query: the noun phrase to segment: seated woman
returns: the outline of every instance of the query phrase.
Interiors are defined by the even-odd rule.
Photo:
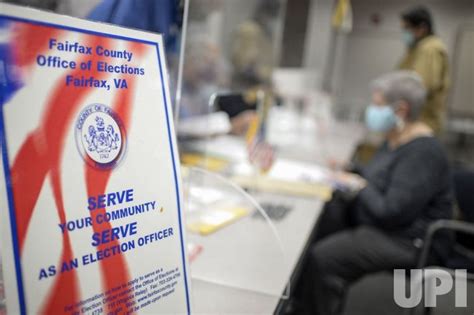
[[[371,84],[372,104],[368,106],[366,112],[366,123],[368,128],[384,133],[385,141],[369,164],[356,175],[346,175],[342,178],[351,178],[350,193],[345,192],[346,198],[337,198],[338,192],[331,202],[327,204],[318,224],[319,238],[310,250],[307,268],[307,279],[306,291],[313,314],[329,315],[342,313],[345,293],[349,285],[367,274],[401,268],[415,268],[418,253],[428,226],[435,220],[450,218],[452,213],[451,181],[447,158],[440,144],[433,136],[433,130],[418,119],[427,94],[419,76],[411,71],[398,71],[381,76]]]

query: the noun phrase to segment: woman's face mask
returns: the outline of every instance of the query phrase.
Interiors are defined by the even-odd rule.
[[[373,131],[380,132],[386,132],[392,129],[396,126],[397,117],[392,107],[388,105],[379,105],[371,104],[366,108],[365,117],[365,121],[368,128]]]
[[[410,31],[405,29],[405,30],[402,31],[402,39],[406,46],[410,47],[414,45],[415,41],[415,35]]]

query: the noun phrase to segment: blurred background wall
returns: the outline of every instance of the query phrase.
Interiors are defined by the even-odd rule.
[[[313,0],[310,7],[303,64],[305,68],[310,69],[322,76],[318,89],[325,80],[335,96],[336,109],[339,115],[360,115],[361,111],[368,101],[367,84],[373,78],[394,68],[401,57],[404,49],[400,34],[400,12],[412,6],[422,4],[431,8],[435,24],[435,31],[447,45],[452,68],[453,88],[449,106],[457,111],[466,111],[474,115],[473,75],[474,71],[474,0],[402,0],[394,1],[360,0],[352,1],[353,15],[353,31],[347,34],[333,34],[330,25],[330,17],[335,1],[329,0]],[[327,49],[334,45],[336,50]]]

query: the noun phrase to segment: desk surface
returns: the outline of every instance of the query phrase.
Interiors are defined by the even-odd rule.
[[[316,199],[306,199],[260,193],[255,197],[259,203],[277,203],[291,206],[292,208],[283,219],[277,222],[272,221],[281,240],[282,250],[279,246],[278,242],[268,224],[262,217],[257,217],[252,214],[208,236],[204,236],[188,233],[188,241],[204,246],[203,250],[191,265],[192,277],[210,282],[249,290],[279,297],[282,293],[304,247],[320,211],[322,202]]]
[[[190,265],[193,289],[193,304],[195,313],[208,314],[242,313],[249,314],[268,314],[273,313],[301,255],[304,250],[315,223],[320,213],[323,203],[315,198],[300,198],[259,192],[252,194],[257,201],[291,205],[293,208],[282,221],[273,222],[283,247],[283,252],[278,250],[276,241],[267,223],[262,218],[256,218],[251,215],[234,223],[211,235],[204,236],[188,233],[188,242],[203,245],[203,250]],[[310,135],[313,145],[299,146],[291,141],[279,146],[279,155],[288,158],[322,164],[331,156],[341,160],[349,158],[355,145],[362,135],[361,126],[349,126],[338,123],[326,132],[324,139],[318,139]],[[214,150],[208,143],[205,149]],[[233,143],[237,140],[229,138]]]

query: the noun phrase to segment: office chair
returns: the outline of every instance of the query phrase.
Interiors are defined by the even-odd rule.
[[[451,252],[449,256],[440,267],[449,272],[453,277],[454,273],[454,269],[468,269],[467,278],[468,281],[474,281],[474,192],[474,171],[456,171],[453,177],[455,198],[462,216],[462,220],[439,220],[431,224],[427,231],[424,243],[420,255],[417,266],[418,270],[428,267],[428,259],[431,251],[436,242],[436,236],[442,231],[450,231],[455,233],[455,237]],[[431,308],[423,308],[423,314],[427,315],[431,313]],[[408,314],[415,314],[416,308],[411,308]],[[418,287],[423,290],[423,285]]]

